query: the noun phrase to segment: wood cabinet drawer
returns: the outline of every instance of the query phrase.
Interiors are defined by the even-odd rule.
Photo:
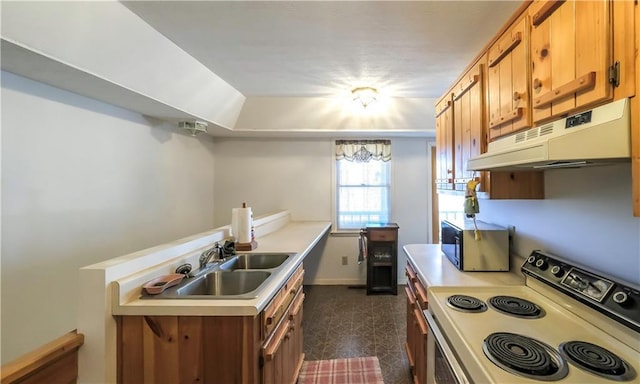
[[[267,339],[286,312],[303,282],[304,271],[302,263],[273,298],[262,313],[263,314],[262,323],[262,332],[263,340]]]
[[[368,235],[369,241],[396,241],[397,237],[397,230],[375,229],[368,229]]]
[[[428,307],[428,300],[426,287],[422,283],[417,276],[416,272],[408,262],[405,268],[405,273],[407,277],[407,281],[408,287],[412,294],[415,299],[415,303],[418,308],[425,311]]]

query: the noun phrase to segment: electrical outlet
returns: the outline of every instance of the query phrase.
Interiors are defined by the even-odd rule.
[[[346,256],[342,256],[342,265],[348,265],[348,257]]]

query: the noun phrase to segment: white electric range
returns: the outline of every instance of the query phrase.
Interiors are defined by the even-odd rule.
[[[527,280],[524,286],[466,287],[429,287],[429,310],[424,312],[431,329],[428,338],[428,376],[430,384],[455,383],[487,383],[508,384],[546,382],[592,384],[620,382],[640,383],[640,293],[637,287],[621,283],[570,264],[555,256],[535,250],[521,268]]]

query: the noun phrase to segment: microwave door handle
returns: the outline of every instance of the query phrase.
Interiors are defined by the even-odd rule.
[[[456,357],[449,347],[446,340],[439,329],[434,319],[429,311],[425,309],[424,313],[429,327],[429,331],[439,346],[456,380],[460,384],[471,384],[465,373],[459,363]]]

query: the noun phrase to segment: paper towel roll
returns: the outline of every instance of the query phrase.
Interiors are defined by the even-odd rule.
[[[232,233],[238,243],[251,243],[252,212],[250,206],[245,208],[232,208]]]

